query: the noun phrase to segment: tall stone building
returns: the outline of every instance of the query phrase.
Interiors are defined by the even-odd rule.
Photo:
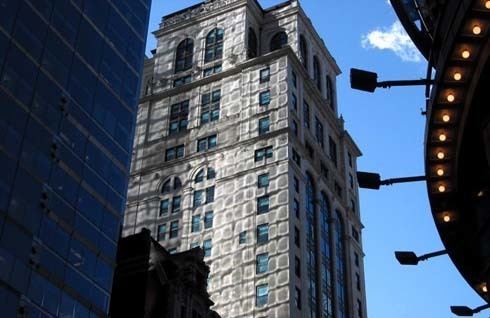
[[[255,0],[214,0],[201,3],[164,17],[155,35],[158,42],[153,57],[146,61],[138,116],[123,236],[137,233],[144,227],[151,229],[154,237],[170,251],[183,251],[199,245],[204,249],[206,262],[211,268],[208,289],[216,311],[223,317],[364,317],[366,312],[360,220],[356,178],[356,159],[361,153],[343,126],[343,118],[338,118],[335,79],[341,71],[297,1],[287,1],[265,10]]]

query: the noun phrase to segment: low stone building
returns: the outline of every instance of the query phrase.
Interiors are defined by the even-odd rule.
[[[219,318],[219,314],[209,309],[214,303],[209,299],[209,295],[206,290],[209,268],[203,261],[204,254],[201,248],[195,248],[176,254],[170,254],[156,241],[152,238],[149,230],[143,229],[140,233],[121,239],[118,250],[116,270],[114,280],[110,316],[114,318],[183,318],[187,317],[198,318]]]

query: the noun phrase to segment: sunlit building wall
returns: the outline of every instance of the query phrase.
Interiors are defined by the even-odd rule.
[[[164,17],[155,35],[158,42],[153,57],[146,61],[138,116],[123,236],[139,233],[142,228],[150,229],[154,238],[170,251],[181,252],[200,245],[204,250],[206,262],[211,268],[208,289],[216,311],[223,317],[366,317],[366,311],[360,219],[356,176],[356,159],[361,153],[343,126],[343,119],[339,118],[335,82],[340,69],[297,1],[288,1],[266,10],[252,0],[218,0],[205,2]]]

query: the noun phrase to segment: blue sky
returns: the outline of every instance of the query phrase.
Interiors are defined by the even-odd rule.
[[[385,178],[419,175],[424,173],[423,158],[423,143],[425,120],[420,111],[424,106],[424,88],[393,88],[389,90],[379,90],[372,94],[351,90],[349,82],[349,70],[353,67],[376,71],[380,80],[397,79],[416,79],[424,77],[426,72],[426,63],[415,54],[395,23],[397,19],[387,0],[302,0],[301,4],[343,72],[337,79],[339,111],[344,117],[347,128],[364,154],[358,161],[358,170],[378,172]],[[364,225],[363,238],[368,314],[369,318],[432,318],[453,317],[449,309],[450,305],[480,306],[483,302],[466,283],[446,255],[409,267],[399,266],[392,253],[396,250],[412,250],[419,254],[443,249],[430,212],[425,183],[413,183],[385,187],[379,191],[361,190],[360,196],[362,220]],[[153,0],[150,25],[150,31],[156,30],[162,16],[200,2],[193,0],[163,1]],[[282,0],[258,0],[264,8],[277,4]],[[153,35],[149,34],[147,52],[155,47]],[[482,313],[473,317],[488,317]]]

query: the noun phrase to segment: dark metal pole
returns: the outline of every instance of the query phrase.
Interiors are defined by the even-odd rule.
[[[402,80],[388,81],[378,82],[376,86],[379,87],[385,88],[389,88],[393,86],[415,86],[433,84],[435,80],[425,79],[421,79],[419,80]]]
[[[447,250],[441,250],[434,252],[425,254],[418,257],[419,260],[423,261],[433,257],[435,257],[447,254]]]
[[[397,178],[382,180],[380,183],[380,185],[391,185],[395,183],[404,183],[409,182],[424,181],[428,178],[425,176],[414,176],[416,177],[411,177]]]
[[[480,306],[473,309],[473,313],[478,313],[483,310],[490,308],[490,304],[487,304]]]

